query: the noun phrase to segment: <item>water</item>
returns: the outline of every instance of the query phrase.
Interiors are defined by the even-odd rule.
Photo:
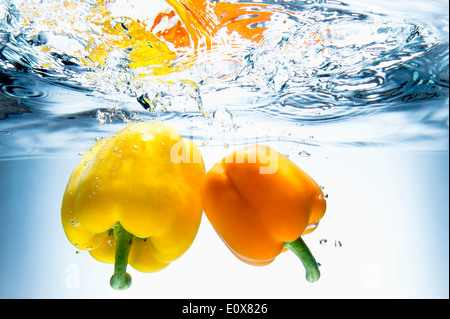
[[[150,9],[143,1],[12,1],[0,2],[0,203],[4,222],[1,227],[1,297],[96,297],[100,296],[189,297],[246,297],[250,298],[293,297],[414,297],[448,298],[448,82],[448,4],[444,1],[378,1],[376,5],[366,1],[264,1],[251,4],[214,2],[205,7],[199,5],[184,15],[179,1],[154,1]],[[196,241],[186,255],[165,270],[155,274],[132,273],[135,282],[128,292],[117,294],[107,286],[112,266],[98,263],[84,252],[76,253],[63,234],[59,216],[62,194],[72,169],[91,145],[135,121],[164,121],[173,125],[185,136],[192,139],[200,146],[208,167],[230,151],[249,143],[268,143],[300,165],[323,186],[329,206],[324,220],[315,232],[305,238],[321,264],[322,278],[315,286],[304,283],[302,271],[294,257],[284,254],[268,267],[254,268],[238,262],[223,246],[204,217]],[[299,280],[294,282],[287,275],[295,274]],[[150,287],[158,287],[158,296]],[[223,14],[229,5],[233,10]],[[53,14],[55,6],[61,14]]]

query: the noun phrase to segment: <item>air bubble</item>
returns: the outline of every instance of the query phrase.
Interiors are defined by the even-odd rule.
[[[309,157],[310,155],[311,154],[305,151],[300,151],[299,154],[301,157]]]
[[[312,224],[307,226],[305,230],[312,229],[316,228],[318,225],[317,221],[316,223]]]

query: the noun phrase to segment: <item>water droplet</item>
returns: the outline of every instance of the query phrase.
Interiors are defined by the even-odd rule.
[[[79,156],[83,156],[83,153],[78,153]]]
[[[320,245],[325,245],[327,243],[327,239],[322,239],[319,241]]]
[[[318,262],[317,261],[317,266],[320,267],[322,265]]]
[[[78,222],[75,221],[75,220],[71,220],[73,221],[71,222],[73,226],[77,227],[78,226]]]
[[[79,252],[77,249],[76,254],[80,254],[80,250]]]
[[[137,150],[138,146],[137,148],[137,145],[133,145],[133,150]],[[163,144],[164,146],[164,143]]]
[[[342,247],[342,243],[338,240],[335,240],[335,247],[337,248]]]
[[[0,131],[0,136],[3,136],[1,135],[6,136],[12,135],[12,132],[6,131]]]
[[[118,149],[118,147],[115,147],[113,150],[115,153]]]

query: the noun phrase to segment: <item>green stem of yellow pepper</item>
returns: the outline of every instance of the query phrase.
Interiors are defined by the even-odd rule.
[[[115,289],[119,290],[123,290],[129,288],[132,282],[131,277],[126,271],[128,263],[128,256],[133,242],[135,238],[135,236],[128,232],[118,223],[113,227],[113,233],[116,241],[115,256],[114,274],[110,280],[110,286]]]
[[[297,240],[290,242],[285,242],[284,246],[296,254],[300,259],[306,271],[306,280],[310,282],[316,282],[320,277],[320,272],[318,268],[318,265],[314,257],[306,244],[300,236]]]

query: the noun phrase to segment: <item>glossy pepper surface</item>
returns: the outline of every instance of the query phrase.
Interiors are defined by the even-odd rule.
[[[94,145],[84,156],[74,170],[68,182],[63,199],[61,212],[62,224],[66,235],[70,242],[79,249],[88,250],[91,256],[100,262],[115,263],[115,272],[111,280],[111,287],[118,289],[125,289],[131,285],[131,278],[125,271],[128,263],[137,270],[143,272],[153,272],[162,269],[179,257],[190,247],[197,233],[202,213],[200,194],[200,184],[205,172],[203,160],[199,150],[192,141],[182,138],[174,128],[161,123],[136,123],[128,126],[117,134]]]
[[[214,165],[207,173],[202,184],[201,191],[203,208],[206,215],[218,234],[234,255],[244,262],[254,265],[265,265],[270,263],[283,251],[290,249],[299,256],[307,271],[306,276],[307,280],[312,282],[318,280],[320,274],[315,260],[301,236],[311,232],[316,228],[326,209],[326,203],[321,187],[308,175],[293,162],[273,149],[263,145],[251,145],[230,154]]]

